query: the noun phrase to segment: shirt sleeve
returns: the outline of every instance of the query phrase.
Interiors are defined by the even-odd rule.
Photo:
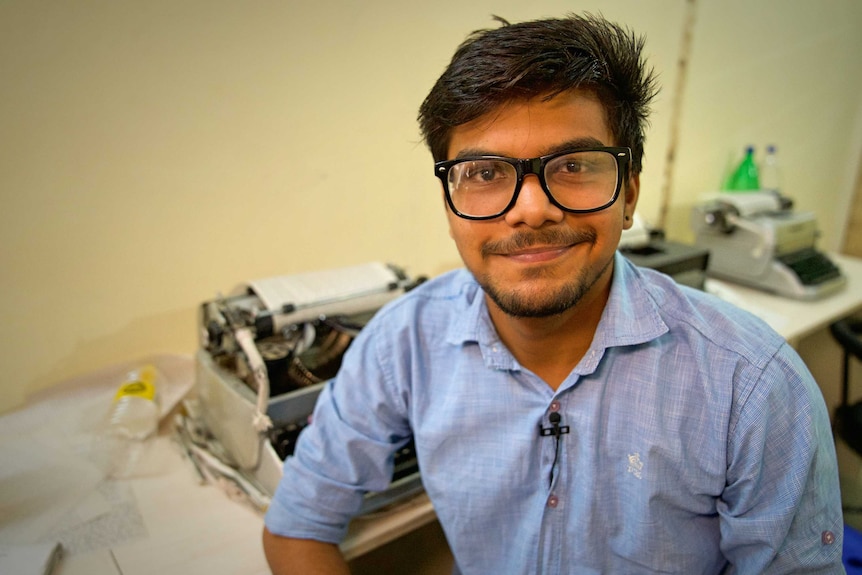
[[[349,348],[337,377],[326,384],[316,404],[311,423],[301,434],[294,455],[285,460],[284,473],[265,517],[265,525],[273,534],[338,543],[344,538],[349,522],[360,510],[365,493],[384,490],[391,482],[395,452],[410,438],[410,431],[406,420],[404,394],[390,388],[383,363],[379,360],[383,344],[370,324],[360,332]]]
[[[718,506],[721,522],[721,548],[731,565],[731,573],[842,573],[843,522],[836,456],[828,414],[821,392],[799,356],[785,343],[762,370],[750,366],[741,368],[735,379],[736,406],[729,424],[727,484]]]

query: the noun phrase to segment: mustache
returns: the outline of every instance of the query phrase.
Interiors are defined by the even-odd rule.
[[[541,246],[564,247],[584,242],[594,243],[597,237],[595,231],[590,230],[555,229],[519,231],[504,239],[485,243],[480,250],[483,257],[498,254],[507,254],[539,245]]]

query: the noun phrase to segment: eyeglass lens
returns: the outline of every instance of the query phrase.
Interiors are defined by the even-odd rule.
[[[611,200],[616,192],[618,174],[617,161],[612,153],[605,151],[577,151],[552,158],[546,162],[543,172],[548,191],[560,205],[573,210],[592,210],[603,206]],[[499,159],[463,160],[451,167],[448,176],[449,193],[454,207],[463,214],[471,216],[487,216],[500,213],[508,206],[518,186],[518,174],[515,164]]]

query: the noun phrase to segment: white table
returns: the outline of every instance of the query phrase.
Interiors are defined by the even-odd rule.
[[[233,500],[217,485],[200,483],[193,467],[171,435],[170,425],[165,423],[147,449],[140,474],[126,479],[104,479],[102,471],[91,462],[97,421],[106,410],[117,385],[130,366],[115,366],[57,386],[33,399],[25,408],[0,417],[0,459],[5,467],[14,459],[18,470],[0,473],[0,486],[6,491],[0,495],[0,547],[59,540],[69,547],[55,572],[61,575],[225,574],[262,575],[269,573],[260,542],[263,524],[262,513],[243,501]],[[357,557],[434,520],[433,507],[423,493],[403,503],[395,510],[382,510],[354,522],[341,548],[348,559]],[[166,409],[192,388],[194,368],[191,356],[155,356],[141,361],[154,363],[171,383]]]
[[[776,296],[765,292],[720,280],[707,279],[707,290],[757,315],[766,321],[792,345],[796,348],[802,339],[829,326],[832,322],[862,310],[862,259],[837,254],[829,254],[830,259],[839,267],[847,278],[847,284],[838,292],[818,300],[810,301],[797,300]]]

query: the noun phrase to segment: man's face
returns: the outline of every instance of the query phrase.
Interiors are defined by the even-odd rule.
[[[447,209],[450,233],[466,266],[470,270],[494,304],[511,317],[546,317],[562,313],[582,301],[604,305],[613,267],[613,258],[622,230],[630,225],[624,218],[633,214],[640,185],[636,176],[625,182],[618,201],[603,211],[586,214],[574,214],[562,211],[550,202],[535,175],[527,175],[524,180],[517,202],[510,211],[493,220],[475,221],[460,218]],[[536,157],[572,147],[615,145],[602,104],[589,92],[571,90],[545,102],[540,98],[506,104],[472,122],[456,127],[452,132],[448,152],[449,160],[461,155],[494,155],[521,158]]]

